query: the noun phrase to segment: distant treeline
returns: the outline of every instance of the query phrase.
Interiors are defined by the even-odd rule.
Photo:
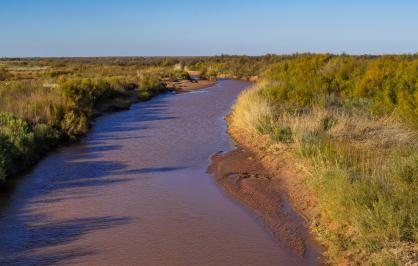
[[[109,76],[124,75],[136,75],[136,71],[153,68],[158,69],[171,68],[177,65],[183,70],[200,71],[203,78],[215,78],[220,75],[237,78],[244,78],[258,75],[269,65],[280,61],[287,58],[297,56],[297,55],[282,56],[276,55],[254,56],[238,56],[220,55],[222,56],[204,57],[116,57],[92,58],[31,58],[27,59],[15,58],[0,59],[0,81],[1,79],[1,69],[8,70],[11,77],[18,78],[41,78],[45,76],[76,75],[92,76],[93,75],[105,75]]]

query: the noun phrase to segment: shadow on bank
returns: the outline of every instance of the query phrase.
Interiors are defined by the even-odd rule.
[[[114,144],[106,144],[110,141],[124,139],[120,132],[130,132],[128,138],[134,138],[140,140],[146,137],[137,135],[148,128],[140,122],[159,120],[177,119],[166,114],[165,96],[160,96],[150,102],[144,104],[133,106],[133,110],[114,114],[102,118],[97,121],[91,134],[87,136],[79,143],[59,150],[51,154],[29,173],[10,184],[8,191],[3,191],[0,200],[0,265],[50,265],[76,259],[101,252],[90,247],[84,247],[77,249],[67,249],[63,246],[79,239],[87,233],[99,230],[104,230],[128,224],[133,220],[129,217],[113,216],[85,217],[63,220],[52,219],[48,214],[48,209],[46,205],[76,199],[94,197],[97,192],[96,188],[129,182],[146,174],[174,171],[183,168],[162,166],[148,168],[128,169],[128,166],[120,162],[104,160],[104,154],[122,149],[122,145]],[[55,248],[60,251],[49,251]]]

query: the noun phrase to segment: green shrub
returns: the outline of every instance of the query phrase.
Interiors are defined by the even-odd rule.
[[[59,128],[71,139],[75,139],[79,136],[87,133],[89,127],[92,110],[99,104],[115,97],[124,97],[129,83],[120,79],[114,78],[110,79],[70,78],[72,79],[64,79],[60,81],[59,88],[67,101],[67,107],[63,110],[56,110],[60,118]],[[154,84],[148,79],[144,82],[146,86],[153,86]],[[151,90],[155,88],[147,88]]]
[[[62,120],[60,125],[61,129],[70,139],[70,140],[74,140],[78,137],[88,132],[89,124],[89,119],[86,113],[79,111],[81,110],[74,109],[71,109],[67,110]]]
[[[20,157],[23,161],[24,165],[28,165],[31,163],[31,159],[34,155],[34,150],[35,142],[34,135],[29,124],[25,121],[21,119],[16,118],[13,114],[7,113],[0,113],[0,133],[4,136],[8,138],[18,152]]]
[[[143,72],[138,80],[138,98],[141,100],[147,100],[154,96],[166,91],[166,87],[164,83],[160,81],[160,77],[158,73],[150,72]]]
[[[61,141],[61,135],[62,135],[58,130],[51,127],[46,124],[40,123],[41,124],[36,124],[33,128],[36,146],[36,149],[38,156],[39,159],[41,155],[45,154],[53,148],[59,145]]]
[[[0,113],[0,166],[3,178],[9,175],[14,174],[20,170],[32,164],[36,157],[36,145],[34,135],[30,126],[26,121],[16,118],[12,113]]]
[[[6,177],[10,174],[13,173],[14,165],[15,160],[18,158],[18,152],[10,141],[8,137],[0,133],[0,181],[2,182],[6,181]]]
[[[290,143],[292,140],[292,131],[290,127],[275,127],[270,135],[271,139],[274,141],[279,142]]]
[[[256,129],[260,134],[267,135],[272,133],[274,129],[274,126],[271,120],[271,117],[269,116],[265,116],[260,118],[256,126],[255,124]]]
[[[60,83],[60,89],[69,103],[72,109],[78,110],[83,113],[87,113],[90,112],[94,102],[94,93],[93,89],[94,85],[91,79],[84,79],[74,78],[76,79],[64,80]]]
[[[337,123],[337,119],[331,116],[329,116],[325,117],[322,121],[322,130],[326,131],[330,129]]]
[[[171,80],[173,81],[178,80],[190,80],[190,76],[188,72],[183,70],[175,69],[176,70],[167,71],[169,72],[164,75],[167,77]]]

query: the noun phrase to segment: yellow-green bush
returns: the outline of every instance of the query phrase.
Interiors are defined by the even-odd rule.
[[[154,96],[163,92],[166,91],[166,87],[164,83],[161,82],[161,77],[159,73],[154,71],[152,71],[142,72],[138,79],[138,96],[140,100],[147,100]]]

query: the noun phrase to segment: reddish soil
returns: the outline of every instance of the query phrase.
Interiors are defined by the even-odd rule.
[[[303,175],[290,157],[286,157],[286,153],[282,152],[273,154],[265,149],[266,140],[260,139],[256,140],[244,135],[229,128],[229,132],[238,147],[233,151],[226,153],[219,152],[212,157],[212,163],[208,170],[222,186],[226,192],[256,212],[271,229],[278,241],[286,245],[297,254],[309,258],[320,258],[320,247],[312,238],[309,232],[308,221],[317,214],[317,201],[305,188],[303,182]]]
[[[212,86],[216,84],[216,80],[197,80],[193,81],[187,80],[178,80],[180,81],[168,82],[166,83],[167,87],[171,88],[177,91],[188,91],[200,89]]]

